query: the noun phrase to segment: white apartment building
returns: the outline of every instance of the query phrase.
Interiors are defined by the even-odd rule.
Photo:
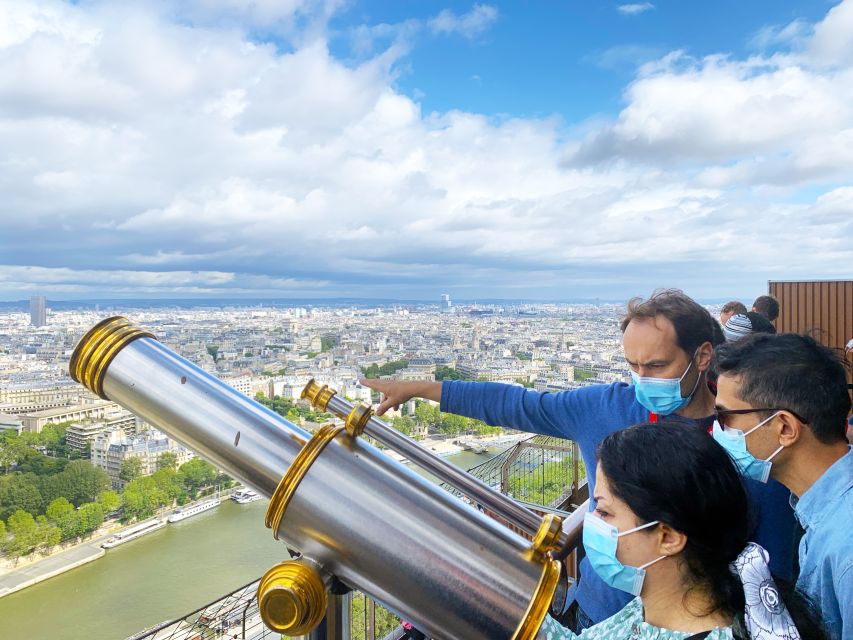
[[[119,477],[123,461],[133,457],[140,458],[142,465],[142,476],[150,475],[157,471],[159,458],[163,453],[171,452],[176,454],[178,468],[193,457],[193,453],[161,433],[156,431],[152,431],[140,436],[128,436],[121,428],[101,433],[93,440],[91,451],[91,461],[93,465],[104,470],[110,478],[113,489],[122,489],[126,483]]]

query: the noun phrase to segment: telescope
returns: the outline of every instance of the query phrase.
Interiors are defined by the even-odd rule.
[[[260,580],[257,599],[262,620],[271,630],[292,636],[310,633],[323,621],[330,589],[343,585],[364,592],[436,640],[533,640],[549,610],[561,611],[566,592],[565,573],[556,556],[578,542],[582,517],[540,516],[434,455],[375,417],[369,406],[351,404],[328,387],[309,382],[302,395],[318,409],[336,414],[342,423],[323,425],[312,435],[163,346],[154,335],[117,316],[103,320],[88,331],[75,348],[69,366],[71,377],[100,397],[117,403],[271,500],[264,521],[275,537],[300,554],[271,568]],[[364,435],[394,449],[470,498],[472,505],[427,480],[366,441]],[[501,517],[512,529],[483,513],[474,504]]]

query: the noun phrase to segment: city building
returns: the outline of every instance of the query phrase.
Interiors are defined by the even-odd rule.
[[[92,444],[97,437],[106,432],[120,430],[127,436],[137,435],[142,424],[141,420],[128,411],[121,410],[107,415],[104,420],[94,421],[84,421],[69,425],[66,430],[66,442],[69,449],[75,450],[88,457]]]
[[[130,458],[135,457],[141,461],[141,476],[150,475],[157,471],[160,456],[167,452],[176,454],[178,468],[192,458],[194,454],[158,431],[153,431],[137,436],[129,436],[121,428],[100,433],[93,441],[91,447],[91,461],[93,465],[104,470],[109,477],[114,489],[122,489],[127,483],[120,478],[122,464]]]
[[[118,405],[105,401],[101,401],[90,405],[77,405],[28,413],[21,417],[25,431],[39,433],[46,424],[66,422],[105,419],[110,409],[114,409]]]
[[[43,296],[32,296],[30,300],[30,314],[31,326],[40,327],[47,325],[46,308],[46,298]]]
[[[15,415],[64,407],[72,405],[81,404],[84,398],[94,398],[80,385],[68,380],[61,383],[54,383],[36,386],[0,386],[0,411]]]
[[[23,430],[23,425],[20,419],[14,416],[3,413],[0,413],[0,433],[7,431],[15,431],[15,433],[20,434]]]

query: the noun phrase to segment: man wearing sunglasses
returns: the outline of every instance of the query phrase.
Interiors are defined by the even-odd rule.
[[[691,428],[710,429],[713,422],[714,396],[706,380],[714,346],[724,341],[720,326],[707,310],[679,290],[663,290],[646,299],[631,299],[621,325],[625,358],[631,370],[633,384],[592,385],[575,390],[547,393],[500,383],[457,381],[432,382],[376,380],[360,381],[384,394],[377,415],[416,396],[440,402],[441,410],[482,420],[488,423],[577,441],[587,470],[596,467],[596,448],[608,434],[635,424],[667,420]],[[765,485],[751,482],[751,503],[758,515],[753,538],[771,553],[771,570],[780,577],[791,578],[794,520],[785,489],[776,483]],[[569,593],[570,608],[563,619],[576,633],[615,614],[629,602],[631,596],[604,583],[585,558],[580,564],[580,577]],[[594,474],[589,478],[591,496],[594,488]]]
[[[773,478],[791,490],[796,515],[804,531],[799,547],[800,573],[796,587],[812,598],[822,613],[830,638],[853,640],[853,459],[853,452],[845,437],[847,416],[851,407],[844,367],[834,353],[811,338],[794,334],[755,334],[738,341],[718,346],[714,356],[716,369],[719,374],[714,437],[730,454],[746,477],[762,482]]]

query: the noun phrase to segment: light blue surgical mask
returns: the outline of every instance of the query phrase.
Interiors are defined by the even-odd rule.
[[[713,437],[728,453],[737,465],[742,475],[764,483],[768,481],[772,464],[772,460],[784,447],[780,445],[768,459],[762,460],[756,459],[748,450],[745,439],[746,436],[768,423],[781,412],[776,412],[750,429],[745,432],[733,428],[723,429],[715,419],[712,432]]]
[[[681,382],[692,366],[696,353],[693,357],[681,377],[677,378],[664,378],[642,377],[631,371],[636,400],[650,412],[663,416],[669,415],[677,411],[689,403],[702,377],[698,376],[693,389],[687,397],[681,396]]]
[[[662,556],[638,567],[625,566],[617,558],[618,538],[658,524],[656,520],[620,533],[616,527],[607,523],[592,512],[588,512],[585,516],[583,528],[583,542],[587,557],[596,572],[606,584],[636,596],[640,595],[645,577],[647,567],[668,556]]]

